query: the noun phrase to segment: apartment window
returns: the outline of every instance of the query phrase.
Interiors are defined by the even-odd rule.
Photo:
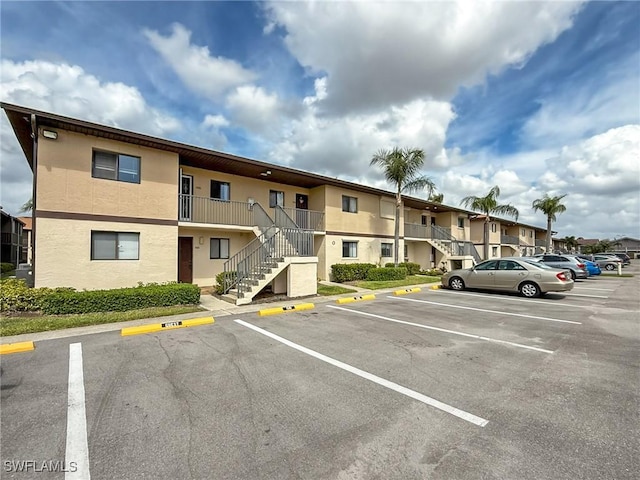
[[[91,260],[139,260],[139,233],[129,232],[117,232],[91,231]]]
[[[342,244],[342,256],[345,258],[356,258],[357,256],[357,248],[358,242],[352,241],[343,241]]]
[[[229,259],[229,238],[210,238],[210,259]]]
[[[92,177],[106,179],[114,180],[131,183],[140,183],[140,157],[126,155],[99,151],[94,151],[92,163]]]
[[[465,220],[464,217],[458,217],[457,222],[458,220],[458,228],[464,228],[465,224]]]
[[[495,232],[494,233],[497,231],[497,224],[495,223],[491,223],[491,232]]]
[[[269,195],[269,206],[270,208],[274,208],[277,206],[284,207],[284,192],[280,191],[270,190]]]
[[[384,257],[392,257],[392,248],[393,244],[391,243],[381,243],[381,256]]]
[[[422,215],[421,218],[421,224],[424,225],[428,225],[428,217],[424,215]]]
[[[497,257],[498,255],[498,247],[494,246],[493,248],[492,246],[492,255],[493,257]]]
[[[230,184],[226,182],[222,182],[213,180],[211,180],[210,198],[215,199],[227,201],[231,200],[230,199]]]
[[[526,231],[523,227],[521,230],[521,234],[523,237],[526,236]]]
[[[342,212],[356,213],[358,212],[357,203],[357,198],[355,197],[346,196],[342,196]]]
[[[533,231],[531,231],[533,230],[529,231],[529,237],[532,238],[533,238]]]

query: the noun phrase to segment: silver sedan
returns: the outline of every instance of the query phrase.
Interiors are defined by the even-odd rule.
[[[553,268],[546,265],[517,258],[501,258],[484,261],[468,269],[460,269],[445,273],[442,277],[441,282],[443,286],[455,290],[463,290],[467,288],[519,292],[526,297],[536,297],[549,292],[559,292],[568,291],[573,288],[574,284],[569,271]]]

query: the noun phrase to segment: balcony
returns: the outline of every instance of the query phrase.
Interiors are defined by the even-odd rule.
[[[535,246],[540,247],[545,247],[546,245],[546,240],[542,240],[536,239],[535,242]]]
[[[273,218],[268,215],[259,203],[253,203],[230,201],[180,194],[178,201],[179,222],[186,222],[204,224],[229,225],[236,226],[268,228],[274,224]],[[291,208],[279,208],[285,215],[291,225],[286,225],[290,228],[299,228],[305,230],[324,231],[324,212]]]
[[[425,239],[450,240],[454,239],[451,234],[451,229],[434,225],[428,225],[405,223],[404,226],[404,237]]]
[[[243,202],[228,201],[187,195],[179,195],[179,221],[196,223],[229,225],[253,227],[259,224],[256,217],[256,208],[254,204]]]
[[[518,236],[517,236],[502,234],[501,237],[501,244],[508,245],[518,245],[520,244],[520,240]]]
[[[2,232],[1,235],[1,243],[4,245],[8,245],[10,244],[15,245],[19,245],[21,244],[21,240],[19,234],[15,233],[6,232]]]
[[[325,231],[324,218],[324,212],[286,207],[281,209],[294,221],[298,228],[305,230],[321,231]]]

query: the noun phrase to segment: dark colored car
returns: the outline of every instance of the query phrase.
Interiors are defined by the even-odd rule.
[[[607,252],[605,252],[604,255],[616,256],[622,260],[622,262],[623,266],[630,265],[631,261],[630,262],[631,259],[629,255],[625,253]]]

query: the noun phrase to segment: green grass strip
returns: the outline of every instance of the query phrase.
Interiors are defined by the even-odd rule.
[[[318,284],[317,291],[318,295],[325,296],[329,296],[341,294],[357,292],[357,290],[352,289],[338,286],[326,285],[322,284]]]
[[[403,280],[381,281],[357,281],[355,284],[357,287],[374,290],[387,288],[402,287],[407,286],[440,282],[441,277],[437,276],[432,276],[412,275],[414,276],[409,276]]]
[[[186,305],[188,306],[157,307],[119,312],[91,313],[87,314],[65,315],[20,316],[4,317],[0,318],[0,336],[7,336],[63,329],[76,327],[96,325],[167,316],[203,311],[202,307]]]

